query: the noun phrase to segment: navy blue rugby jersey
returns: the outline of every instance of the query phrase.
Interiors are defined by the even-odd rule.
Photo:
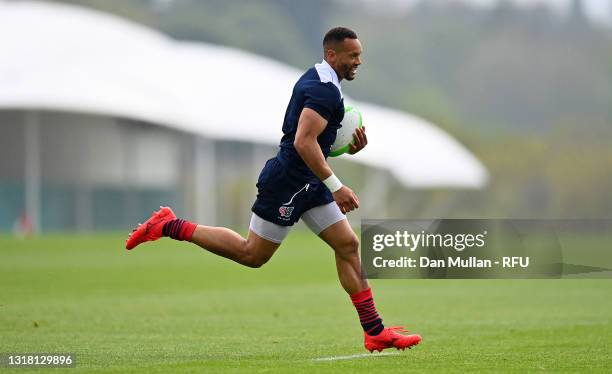
[[[341,127],[340,123],[344,116],[344,105],[342,92],[336,72],[325,60],[305,72],[294,86],[292,95],[287,108],[282,129],[283,133],[277,158],[291,175],[301,179],[308,183],[319,183],[320,181],[312,172],[304,162],[294,147],[294,142],[300,115],[304,108],[311,108],[328,121],[326,128],[319,136],[317,140],[325,157],[329,155],[331,146],[335,141],[337,130]]]

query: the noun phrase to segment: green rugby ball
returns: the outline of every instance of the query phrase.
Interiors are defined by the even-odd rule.
[[[353,135],[356,129],[362,127],[362,115],[355,107],[346,106],[343,120],[341,122],[341,127],[337,131],[335,142],[331,147],[331,150],[329,154],[330,157],[337,157],[349,151],[349,146],[354,143]]]

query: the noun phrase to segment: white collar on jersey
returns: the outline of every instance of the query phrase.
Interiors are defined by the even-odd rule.
[[[342,99],[343,96],[339,80],[337,74],[331,66],[327,61],[323,60],[320,64],[315,64],[315,68],[317,72],[322,83],[326,83],[330,82],[334,84],[338,89]]]

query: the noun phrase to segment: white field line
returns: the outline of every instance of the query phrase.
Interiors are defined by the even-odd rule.
[[[394,355],[398,355],[401,353],[395,352],[384,352],[386,353],[381,353],[377,354],[371,353],[360,354],[344,356],[339,356],[325,357],[313,359],[313,361],[325,361],[346,360],[364,358],[371,357],[390,356]]]

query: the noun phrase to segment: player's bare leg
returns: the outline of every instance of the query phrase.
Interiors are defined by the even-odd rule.
[[[280,244],[262,238],[251,230],[246,239],[237,233],[227,228],[198,225],[185,220],[178,219],[170,207],[160,207],[159,211],[153,213],[149,219],[132,231],[126,242],[126,247],[129,251],[142,243],[157,240],[164,236],[170,237],[177,240],[189,241],[211,252],[246,266],[256,268],[260,267],[270,259]]]
[[[349,295],[359,315],[361,324],[364,329],[364,346],[371,352],[375,350],[381,351],[387,348],[405,349],[417,345],[421,340],[420,335],[404,335],[399,332],[408,332],[401,327],[389,327],[385,328],[374,304],[372,293],[367,280],[362,278],[359,251],[359,240],[345,218],[322,231],[319,236],[334,249],[339,280],[343,287]]]
[[[346,219],[344,219],[334,224],[322,231],[319,235],[322,239],[334,249],[336,264],[339,280],[342,286],[349,295],[352,295],[369,288],[368,280],[361,277],[361,264],[359,252],[359,240]]]
[[[213,253],[249,267],[256,268],[260,267],[270,259],[278,248],[280,244],[263,239],[251,230],[246,239],[237,233],[227,228],[198,225],[190,241],[195,244]]]

